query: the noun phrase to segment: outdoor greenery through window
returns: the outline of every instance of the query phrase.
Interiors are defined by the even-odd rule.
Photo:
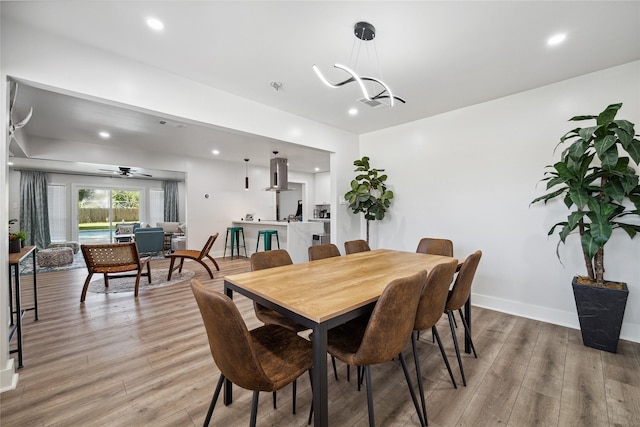
[[[78,190],[78,234],[80,243],[107,243],[111,242],[117,223],[135,223],[140,222],[140,191],[134,190],[96,189],[84,188]]]

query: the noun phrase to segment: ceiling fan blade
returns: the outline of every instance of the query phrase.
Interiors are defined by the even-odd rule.
[[[27,124],[30,120],[32,116],[33,112],[33,108],[31,107],[28,114],[27,115],[24,119],[18,122],[13,125],[13,129],[16,130],[21,128]]]
[[[17,82],[11,81],[10,82],[10,100],[9,111],[11,112],[13,109],[13,107],[17,98],[17,94],[18,86]]]
[[[152,175],[148,174],[134,172],[130,173],[133,175],[140,176],[148,177],[152,177]]]

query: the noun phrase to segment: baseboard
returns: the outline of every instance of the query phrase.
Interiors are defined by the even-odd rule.
[[[7,360],[6,368],[1,370],[0,371],[0,393],[11,390],[15,389],[17,387],[18,379],[19,375],[15,372],[14,365],[15,359],[11,358]]]
[[[529,304],[483,295],[472,293],[471,301],[472,305],[518,316],[550,323],[575,329],[579,329],[579,323],[576,311],[571,312],[553,309],[546,307]],[[623,323],[620,338],[626,340],[640,343],[640,325],[636,325],[628,323]]]

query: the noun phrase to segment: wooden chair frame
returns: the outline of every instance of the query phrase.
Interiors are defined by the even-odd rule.
[[[218,272],[220,269],[214,258],[209,255],[209,253],[213,245],[219,234],[219,232],[209,237],[201,251],[193,250],[180,250],[167,255],[166,258],[171,258],[167,281],[171,280],[171,277],[174,270],[178,268],[181,273],[185,259],[191,259],[201,264],[207,271],[211,279],[213,279],[213,274],[210,268],[203,260],[205,257],[212,261]],[[178,266],[174,267],[175,262],[179,257],[180,261]]]
[[[130,242],[128,243],[89,245],[81,245],[81,249],[88,270],[88,274],[83,287],[80,301],[84,303],[90,281],[94,273],[102,273],[104,276],[105,287],[109,287],[109,278],[128,277],[136,277],[134,296],[138,297],[139,282],[141,276],[147,276],[149,283],[151,283],[151,271],[148,257],[141,258],[138,252],[136,242]],[[145,263],[147,268],[147,272],[143,274]],[[137,271],[137,273],[121,274],[132,271]]]

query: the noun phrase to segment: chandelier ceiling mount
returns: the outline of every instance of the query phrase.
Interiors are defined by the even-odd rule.
[[[327,86],[331,88],[337,88],[345,85],[349,83],[356,82],[359,86],[365,101],[377,101],[381,99],[389,99],[389,106],[393,107],[396,101],[407,103],[404,99],[396,96],[392,93],[391,89],[386,83],[382,81],[382,77],[377,78],[366,76],[361,76],[355,71],[361,46],[358,47],[354,66],[350,67],[336,63],[334,67],[343,71],[351,76],[345,80],[337,83],[330,83],[324,76],[315,63],[312,68],[320,80]],[[363,21],[354,24],[354,34],[357,39],[361,40],[361,43],[374,41],[375,37],[375,28],[372,24]],[[371,96],[369,90],[376,94]],[[373,44],[375,51],[375,41]],[[351,56],[353,57],[353,47]],[[379,64],[378,60],[378,69],[380,69]],[[377,50],[375,54],[377,59]]]

